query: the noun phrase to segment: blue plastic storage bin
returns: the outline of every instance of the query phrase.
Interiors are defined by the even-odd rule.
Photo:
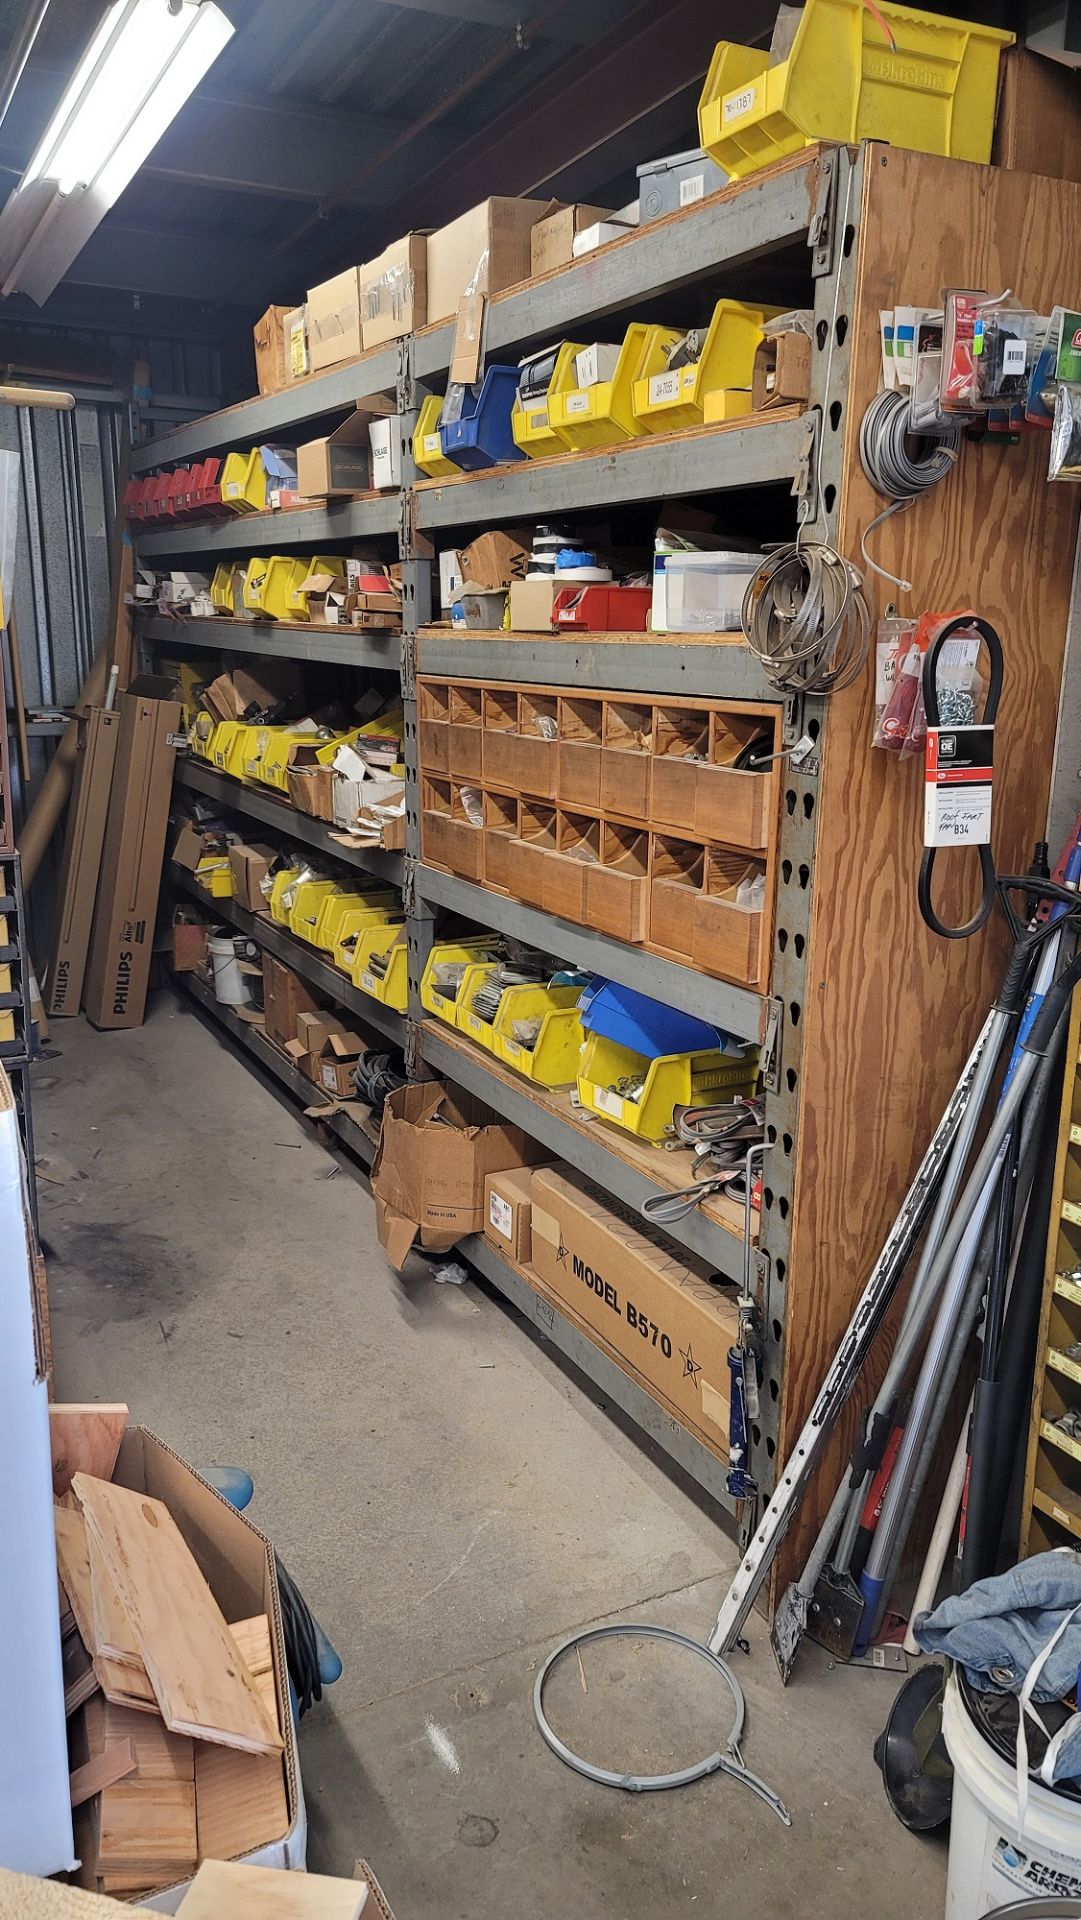
[[[682,1053],[716,1049],[719,1042],[719,1030],[707,1023],[617,983],[597,976],[584,991],[579,1001],[579,1013],[583,1030],[598,1033],[643,1056],[653,1058]]]
[[[527,458],[514,442],[511,425],[511,413],[517,391],[518,367],[497,365],[488,367],[479,389],[466,389],[461,418],[450,423],[440,422],[440,438],[443,455],[461,470],[471,471]]]

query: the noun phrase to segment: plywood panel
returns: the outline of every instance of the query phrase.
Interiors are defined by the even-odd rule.
[[[228,1859],[282,1838],[288,1830],[289,1818],[282,1758],[277,1755],[254,1755],[198,1741],[195,1748],[196,1811],[199,1858]],[[279,1724],[269,1622],[265,1614],[230,1626],[230,1630],[251,1673],[274,1725]]]
[[[72,1489],[82,1505],[88,1529],[103,1554],[132,1627],[165,1722],[171,1729],[256,1752],[281,1751],[282,1737],[270,1723],[255,1686],[212,1595],[166,1505],[134,1491],[77,1474]]]
[[[203,1862],[184,1900],[185,1920],[220,1920],[227,1914],[230,1920],[358,1920],[367,1901],[367,1887],[361,1882],[216,1861]]]
[[[128,1417],[126,1404],[50,1404],[49,1412],[53,1475],[54,1496],[59,1497],[68,1491],[74,1472],[84,1472],[106,1480],[111,1478]]]
[[[781,1459],[791,1445],[998,984],[1006,945],[997,925],[967,941],[946,942],[924,927],[915,898],[921,838],[920,767],[871,750],[874,674],[870,670],[830,705],[822,764],[804,1044],[785,1355]],[[997,731],[994,854],[1000,872],[1024,870],[1045,819],[1078,514],[1078,489],[1046,484],[1047,439],[1034,433],[1017,447],[967,445],[955,474],[909,512],[894,517],[870,537],[874,559],[915,584],[903,610],[975,608],[997,626],[1007,665]],[[945,285],[1015,287],[1043,312],[1081,280],[1081,186],[872,146],[868,150],[859,239],[860,264],[849,393],[838,430],[845,434],[845,483],[840,516],[840,548],[858,560],[860,532],[882,508],[858,464],[858,425],[879,381],[878,310],[899,301],[934,304]],[[785,1543],[777,1573],[782,1582],[800,1567],[840,1472],[841,1448],[836,1445]],[[972,855],[939,856],[936,897],[947,919],[967,918],[977,892]],[[869,577],[880,611],[894,589]],[[854,1406],[843,1438],[851,1440]]]

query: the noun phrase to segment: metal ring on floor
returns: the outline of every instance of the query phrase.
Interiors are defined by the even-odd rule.
[[[687,1785],[722,1770],[745,1784],[769,1805],[787,1826],[792,1824],[784,1804],[769,1786],[745,1767],[739,1748],[746,1712],[744,1694],[730,1668],[705,1645],[678,1631],[655,1625],[616,1624],[589,1629],[572,1635],[553,1651],[538,1672],[533,1691],[534,1714],[540,1733],[551,1750],[569,1767],[594,1783],[631,1792],[661,1791]],[[682,1770],[664,1774],[621,1773],[600,1767],[576,1754],[554,1731],[544,1711],[543,1692],[553,1668],[569,1653],[596,1641],[617,1638],[656,1640],[680,1647],[704,1661],[729,1689],[736,1713],[724,1748]]]

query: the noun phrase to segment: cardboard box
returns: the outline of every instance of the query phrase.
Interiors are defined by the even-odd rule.
[[[200,972],[206,964],[207,952],[208,923],[201,918],[197,908],[180,905],[174,911],[172,926],[172,965],[176,972]]]
[[[312,817],[329,822],[334,818],[333,802],[335,777],[332,767],[316,765],[287,768],[287,790],[290,803],[295,809]]]
[[[357,1063],[368,1050],[359,1035],[348,1031],[334,1031],[325,1036],[315,1061],[316,1069],[312,1076],[324,1091],[342,1099],[348,1099],[355,1094],[354,1073]]]
[[[442,609],[449,610],[459,596],[463,579],[459,555],[456,549],[444,549],[439,555],[440,605]]]
[[[47,1011],[53,1017],[77,1014],[80,1010],[106,827],[120,725],[119,711],[95,708],[79,721],[76,765],[64,847],[56,937],[48,974]]]
[[[307,308],[303,305],[288,312],[283,318],[283,328],[285,367],[287,383],[292,384],[307,377],[311,370],[309,345]]]
[[[313,372],[358,358],[362,350],[360,267],[351,267],[308,292],[306,307],[310,365]]]
[[[572,262],[574,239],[581,230],[608,217],[611,209],[585,205],[569,205],[552,202],[546,212],[532,227],[530,245],[530,270],[533,277]]]
[[[276,850],[268,846],[234,842],[228,851],[233,883],[233,899],[242,907],[251,912],[261,912],[266,910],[267,903],[259,885],[277,856]]]
[[[483,1235],[506,1258],[520,1266],[528,1265],[531,1259],[531,1168],[521,1167],[487,1175],[485,1182]]]
[[[395,488],[401,486],[401,416],[394,415],[384,419],[372,422],[369,428],[372,459],[372,484],[375,489]]]
[[[552,630],[554,626],[553,613],[555,596],[559,589],[558,582],[553,579],[532,580],[513,580],[510,586],[510,629],[515,632],[540,632]]]
[[[573,242],[573,258],[577,260],[615,240],[623,238],[627,233],[635,230],[638,224],[637,218],[621,218],[617,215],[610,219],[598,222],[582,229],[575,235]]]
[[[724,1458],[728,1451],[730,1384],[727,1353],[739,1336],[734,1288],[728,1298],[710,1283],[706,1266],[678,1256],[672,1242],[611,1200],[602,1201],[573,1169],[538,1168],[532,1176],[532,1268],[541,1286],[684,1425]]]
[[[806,401],[809,397],[810,371],[810,338],[802,330],[777,334],[762,341],[755,353],[752,371],[752,410],[757,411]]]
[[[143,1023],[177,742],[180,738],[180,703],[174,699],[155,697],[153,676],[142,676],[119,698],[120,726],[87,972],[84,1007],[92,1024],[107,1029],[131,1028]]]
[[[424,326],[427,319],[427,232],[413,232],[396,241],[374,260],[360,269],[363,346],[368,349],[403,336]]]
[[[489,296],[530,277],[530,246],[532,227],[547,211],[548,203],[537,200],[492,197],[429,236],[427,247],[427,284],[428,322],[436,322],[452,316],[471,283],[476,282],[472,291]]]
[[[380,1142],[371,1177],[379,1239],[392,1266],[400,1272],[415,1242],[428,1252],[446,1252],[464,1236],[483,1230],[485,1181],[490,1173],[537,1163],[547,1156],[521,1130],[498,1122],[487,1108],[468,1093],[433,1082],[404,1086],[390,1094],[384,1108]]]
[[[289,308],[271,305],[255,325],[253,335],[258,390],[260,394],[272,394],[282,391],[288,383],[284,324],[290,313]]]
[[[341,426],[328,436],[300,446],[297,450],[298,486],[305,496],[323,498],[369,490],[371,483],[371,457],[369,431],[372,410],[362,411],[358,408]]]
[[[297,1024],[301,1014],[318,1009],[318,998],[299,975],[270,954],[263,954],[265,1027],[267,1036],[283,1048],[297,1036]]]
[[[511,533],[503,530],[493,530],[481,534],[458,554],[462,582],[479,591],[497,591],[510,585],[513,580],[522,578],[528,564],[529,548]]]
[[[278,1719],[285,1743],[282,1757],[253,1755],[225,1749],[230,1764],[195,1776],[199,1824],[214,1832],[221,1857],[239,1857],[250,1864],[303,1871],[306,1864],[307,1823],[290,1698],[281,1607],[273,1545],[251,1522],[149,1429],[128,1426],[112,1478],[116,1482],[164,1502],[187,1543],[226,1620],[239,1621],[265,1613],[269,1622]],[[245,1844],[240,1835],[251,1827],[245,1799],[268,1810],[267,1771],[281,1765],[283,1793],[278,1798],[279,1834],[265,1829],[259,1842]],[[158,1912],[175,1913],[179,1900],[176,1886],[148,1896],[139,1904]]]
[[[575,357],[575,380],[577,388],[584,389],[613,378],[621,349],[620,344],[599,342],[583,348]]]

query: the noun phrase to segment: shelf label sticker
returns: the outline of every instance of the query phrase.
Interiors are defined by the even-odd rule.
[[[648,385],[648,396],[650,403],[660,403],[678,399],[680,384],[679,371],[651,376]]]
[[[378,995],[378,983],[374,975],[366,971],[361,974],[361,978],[360,982],[363,989],[371,994]]]
[[[1055,1369],[1074,1381],[1081,1382],[1081,1366],[1060,1350],[1052,1348],[1048,1352],[1048,1363]]]
[[[489,1205],[489,1222],[495,1231],[508,1240],[512,1238],[513,1217],[511,1205],[501,1196],[494,1191],[490,1194]]]
[[[1041,1422],[1041,1431],[1043,1438],[1075,1458],[1081,1461],[1081,1445],[1048,1419],[1044,1418]]]
[[[565,396],[565,411],[569,414],[581,414],[590,412],[590,398],[587,392],[572,392]]]
[[[425,456],[438,456],[441,452],[441,441],[439,432],[423,435],[422,445]]]
[[[699,173],[681,180],[679,187],[679,198],[680,206],[684,207],[695,203],[704,197],[704,173]]]
[[[725,124],[750,112],[756,104],[758,90],[756,85],[751,85],[727,97],[724,101],[722,111],[722,119]]]
[[[928,728],[926,740],[924,807],[924,846],[930,848],[945,846],[981,846],[990,842],[994,726],[979,724],[973,726]]]
[[[594,1090],[594,1104],[597,1109],[615,1120],[622,1120],[624,1109],[624,1099],[608,1089],[599,1087]]]
[[[545,431],[549,424],[547,410],[528,415],[528,422],[529,430],[533,432]]]

